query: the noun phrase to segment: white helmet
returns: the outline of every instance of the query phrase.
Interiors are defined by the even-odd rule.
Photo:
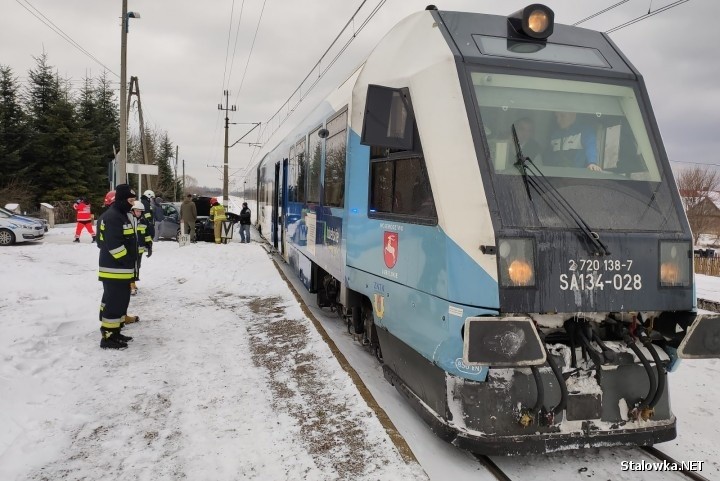
[[[144,204],[140,201],[135,201],[132,206],[132,209],[135,210],[139,210],[144,211]]]
[[[151,190],[147,190],[142,194],[145,196],[149,198],[154,198],[155,196],[154,192]]]

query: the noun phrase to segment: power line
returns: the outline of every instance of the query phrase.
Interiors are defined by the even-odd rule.
[[[629,21],[605,31],[606,34],[609,34],[631,25],[641,21],[645,19],[680,5],[689,1],[690,0],[678,0],[674,2],[663,7],[661,7],[656,10],[635,18]]]
[[[284,122],[295,110],[302,101],[317,84],[321,79],[340,57],[352,42],[386,2],[388,0],[381,0],[368,15],[358,28],[354,30],[352,35],[335,56],[323,70],[318,70],[322,62],[349,26],[354,23],[355,18],[367,1],[363,1],[323,54],[289,97],[273,115],[269,118],[260,134],[266,141]],[[304,91],[301,90],[305,83],[316,70],[318,75]],[[296,103],[290,108],[290,103],[295,95],[299,93],[299,97]],[[281,119],[277,118],[281,113],[287,107],[287,114]],[[277,125],[273,127],[269,125],[277,120]]]
[[[225,86],[227,69],[229,52],[229,48],[232,29],[233,20],[234,6],[235,0],[233,0],[231,7],[231,12],[229,24],[228,36],[226,48],[226,54],[224,67],[223,80],[223,90],[225,90]]]
[[[619,2],[606,8],[591,15],[572,24],[574,26],[576,26],[580,24],[615,8],[623,4],[628,2],[630,0],[623,0]]]
[[[231,79],[234,64],[234,60],[236,55],[237,48],[241,22],[244,9],[245,0],[242,1],[240,13],[237,24],[235,40],[234,45],[233,54],[231,58],[230,70],[228,74],[227,80],[227,84],[229,87],[230,77]]]
[[[265,7],[267,0],[264,0],[256,28],[253,38],[250,50],[248,56],[243,74],[241,80],[240,86],[236,95],[236,105],[240,94],[252,55],[254,48],[255,43],[260,26]]]
[[[106,70],[119,78],[119,75],[114,72],[74,40],[55,24],[39,10],[31,4],[28,0],[23,0],[27,5],[22,4],[20,0],[16,0],[17,3],[44,24],[81,52],[100,65]],[[36,11],[34,12],[30,9],[31,8]]]

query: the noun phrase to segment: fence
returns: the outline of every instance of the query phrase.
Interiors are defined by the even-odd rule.
[[[695,256],[694,263],[695,273],[713,276],[720,276],[720,257],[701,257]]]

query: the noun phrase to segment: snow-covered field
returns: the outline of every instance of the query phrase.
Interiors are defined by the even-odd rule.
[[[97,281],[97,249],[85,236],[81,244],[72,244],[72,225],[52,229],[43,242],[0,248],[0,481],[76,479],[191,480],[375,479],[382,480],[427,479],[492,479],[472,456],[438,440],[383,377],[378,363],[348,336],[342,323],[316,308],[310,309],[354,367],[382,409],[389,415],[422,467],[393,442],[385,427],[312,325],[259,243],[220,245],[201,243],[180,247],[174,242],[159,242],[151,259],[144,259],[139,294],[131,300],[131,313],[141,315],[141,322],[127,327],[125,333],[135,337],[128,350],[117,352],[100,350],[97,314],[102,285]],[[673,409],[678,418],[678,439],[656,446],[680,461],[705,460],[702,476],[720,481],[720,430],[717,423],[720,361],[685,362],[669,377]],[[655,480],[680,478],[674,473],[621,472],[620,461],[640,461],[638,452],[628,449],[578,451],[548,456],[494,458],[513,479]],[[698,291],[715,292],[715,279],[698,279]]]

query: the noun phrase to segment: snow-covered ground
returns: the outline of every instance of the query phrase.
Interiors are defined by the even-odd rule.
[[[422,467],[387,432],[394,433],[373,403],[365,402],[365,388],[354,383],[305,315],[260,243],[219,245],[200,243],[180,247],[174,242],[160,242],[150,259],[144,259],[139,294],[131,300],[131,313],[141,315],[141,322],[127,327],[125,333],[135,337],[128,350],[117,352],[100,350],[97,314],[102,285],[97,281],[97,249],[85,235],[81,244],[72,244],[72,225],[51,229],[44,242],[0,248],[0,480],[113,479],[163,480],[403,479],[493,480],[472,456],[436,438],[383,376],[379,366],[364,348],[350,338],[341,322],[313,306],[297,281],[294,285],[400,433]],[[669,377],[673,409],[678,419],[678,439],[657,446],[680,461],[705,460],[702,476],[720,481],[720,432],[715,421],[718,409],[720,361],[685,362]],[[513,479],[552,479],[635,480],[682,479],[673,473],[621,472],[620,461],[654,460],[629,448],[494,459]],[[720,299],[720,281],[698,277],[698,294],[706,287]]]
[[[159,242],[151,258],[144,259],[138,295],[131,299],[131,313],[141,316],[141,322],[126,327],[125,334],[135,337],[127,351],[101,351],[98,316],[101,285],[96,279],[98,250],[86,235],[81,244],[72,244],[72,225],[50,230],[44,242],[6,247],[0,250],[0,320],[0,480],[113,479],[166,480],[424,479],[424,472],[411,458],[402,456],[383,426],[305,315],[259,243],[219,245],[200,243],[180,247],[174,242]]]

